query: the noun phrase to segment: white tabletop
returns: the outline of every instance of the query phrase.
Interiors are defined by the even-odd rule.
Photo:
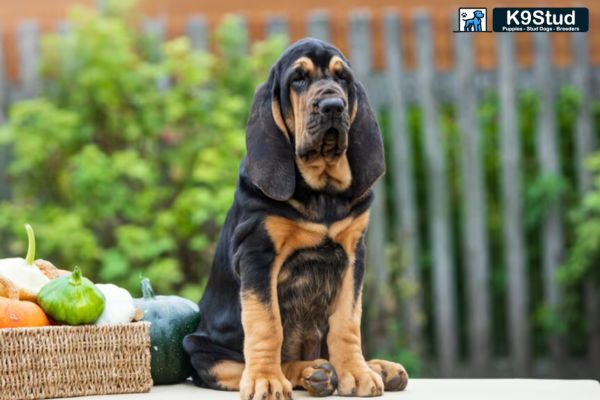
[[[422,400],[546,400],[600,400],[600,383],[592,380],[549,380],[515,379],[411,379],[406,391],[385,393],[383,399]],[[89,400],[93,399],[136,400],[146,399],[155,400],[193,400],[205,399],[226,400],[239,400],[239,392],[223,392],[198,388],[190,384],[183,384],[170,386],[156,386],[150,393],[107,396],[95,396],[80,398]],[[311,398],[306,392],[298,391],[293,393],[295,399]]]

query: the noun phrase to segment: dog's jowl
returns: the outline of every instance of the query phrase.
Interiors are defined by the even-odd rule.
[[[267,81],[257,89],[246,131],[247,156],[241,162],[238,187],[218,244],[210,278],[200,304],[202,319],[197,331],[184,339],[184,346],[191,358],[196,385],[223,390],[239,390],[242,399],[291,399],[293,388],[304,388],[313,396],[328,396],[336,390],[343,395],[376,396],[387,390],[402,390],[409,380],[402,365],[381,360],[366,361],[362,355],[360,331],[362,282],[364,271],[364,235],[367,228],[373,183],[384,174],[384,158],[381,134],[362,85],[355,79],[348,60],[333,46],[315,39],[304,39],[290,46],[273,66]]]

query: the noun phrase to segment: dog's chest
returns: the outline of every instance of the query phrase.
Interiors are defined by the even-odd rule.
[[[330,225],[291,220],[277,215],[266,216],[265,227],[273,244],[276,255],[277,284],[278,299],[284,331],[283,356],[285,360],[311,358],[318,350],[319,338],[326,333],[328,317],[335,299],[341,287],[342,275],[354,258],[356,247],[365,230],[368,220],[368,211],[352,216],[337,221]]]
[[[312,345],[309,342],[325,334],[332,304],[341,286],[342,275],[347,265],[348,258],[342,247],[329,239],[317,246],[297,250],[286,259],[279,274],[278,297],[284,333],[284,341],[283,350],[285,358],[301,358],[303,352],[311,350],[305,347]]]

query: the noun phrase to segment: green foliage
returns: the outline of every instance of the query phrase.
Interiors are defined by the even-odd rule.
[[[585,347],[584,322],[580,283],[590,278],[599,284],[600,280],[599,268],[593,268],[600,259],[600,153],[589,164],[594,169],[596,189],[584,199],[581,206],[575,190],[574,149],[572,139],[581,98],[578,90],[566,85],[557,93],[555,114],[557,125],[561,166],[559,175],[544,174],[540,170],[537,155],[536,135],[539,112],[539,94],[528,90],[519,92],[517,101],[519,138],[522,146],[520,153],[521,161],[523,219],[527,256],[527,275],[530,304],[529,324],[533,329],[533,346],[536,353],[547,354],[548,334],[569,332],[569,344],[576,353]],[[435,328],[432,277],[432,259],[429,226],[428,194],[423,137],[422,110],[412,106],[408,111],[408,132],[411,137],[416,201],[418,212],[420,282],[406,282],[403,273],[405,266],[402,243],[392,243],[388,260],[393,300],[397,305],[389,319],[379,325],[387,328],[365,338],[367,342],[390,343],[386,357],[411,362],[412,353],[406,352],[405,341],[406,330],[398,322],[406,311],[401,305],[406,296],[418,290],[424,299],[424,344],[423,355],[435,353],[434,332]],[[510,349],[506,333],[507,307],[507,277],[502,213],[500,139],[498,98],[496,93],[491,92],[484,95],[478,105],[477,113],[481,134],[487,225],[489,243],[491,314],[493,342],[496,354],[507,355]],[[463,238],[459,229],[464,223],[462,204],[464,196],[460,178],[460,130],[454,104],[441,104],[439,108],[439,122],[446,161],[450,204],[452,247],[455,263],[454,286],[457,290],[458,324],[461,356],[468,357],[469,339],[467,328],[469,314],[464,263]],[[562,273],[570,276],[562,282],[573,281],[564,288],[569,312],[560,314],[546,304],[543,287],[541,236],[544,218],[556,198],[561,198],[564,210],[577,209],[573,225],[565,227],[566,253],[572,260]],[[398,203],[388,187],[386,209],[390,216],[398,215]],[[386,145],[390,143],[389,115],[385,112],[380,119]],[[394,238],[397,218],[388,218],[388,237]],[[592,107],[597,122],[600,115],[599,103],[593,103]],[[388,186],[395,171],[388,167],[386,179]],[[426,365],[415,365],[425,371]],[[422,316],[412,316],[413,321]],[[378,349],[376,344],[369,349]],[[366,323],[373,324],[373,318]]]
[[[559,277],[562,283],[569,287],[573,287],[585,281],[595,282],[597,286],[600,282],[600,274],[598,268],[593,268],[600,257],[600,153],[596,153],[587,160],[586,167],[592,178],[592,187],[579,202],[571,213],[571,220],[574,233],[574,238],[567,262],[559,272]],[[563,103],[570,112],[564,114],[574,117],[581,101],[580,93],[574,87],[568,86],[562,90]],[[572,297],[567,297],[567,307],[572,306],[577,300]],[[599,115],[596,102],[595,116]],[[575,122],[571,119],[571,123]]]
[[[561,269],[560,274],[561,281],[567,285],[571,285],[586,281],[600,282],[600,269],[596,268],[600,255],[600,153],[597,153],[588,160],[588,166],[593,176],[593,187],[584,197],[577,208],[572,212],[572,221],[574,229],[574,242],[569,255],[568,261],[565,266]]]
[[[14,156],[8,168],[13,199],[0,203],[0,242],[8,254],[23,254],[22,224],[28,222],[34,225],[39,238],[39,254],[64,268],[80,265],[87,276],[95,280],[117,283],[138,294],[140,275],[149,276],[159,293],[179,292],[197,301],[208,273],[214,245],[226,212],[233,199],[239,161],[244,155],[244,127],[254,90],[284,46],[283,39],[257,43],[248,55],[243,51],[247,39],[239,21],[233,17],[225,19],[215,34],[218,55],[193,52],[187,39],[181,38],[167,42],[162,46],[152,38],[140,34],[129,2],[112,2],[102,15],[85,8],[74,8],[69,15],[70,35],[45,37],[42,48],[41,73],[46,85],[40,97],[15,104],[10,113],[10,122],[0,135],[1,144],[12,147]]]
[[[572,347],[575,352],[582,353],[586,351],[587,336],[591,329],[585,316],[586,305],[584,293],[585,291],[584,284],[590,284],[597,289],[600,285],[600,271],[597,266],[600,259],[600,153],[596,153],[589,159],[587,164],[593,178],[592,187],[583,197],[571,213],[571,227],[573,234],[572,244],[569,249],[566,262],[558,271],[558,278],[564,293],[563,301],[557,313],[552,314],[552,323],[549,327],[552,331],[568,333]]]

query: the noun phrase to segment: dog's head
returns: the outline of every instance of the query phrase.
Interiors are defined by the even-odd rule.
[[[484,15],[483,11],[479,10],[475,10],[473,15],[475,16],[473,17],[480,19],[484,17]]]
[[[357,197],[365,193],[384,172],[383,146],[380,131],[369,104],[363,86],[356,80],[348,61],[340,51],[326,42],[314,39],[303,39],[290,46],[273,66],[270,72],[268,81],[257,89],[248,123],[246,139],[248,155],[248,169],[251,180],[266,195],[277,200],[286,200],[293,196],[296,185],[296,169],[311,189],[336,192],[348,192],[352,196]]]

